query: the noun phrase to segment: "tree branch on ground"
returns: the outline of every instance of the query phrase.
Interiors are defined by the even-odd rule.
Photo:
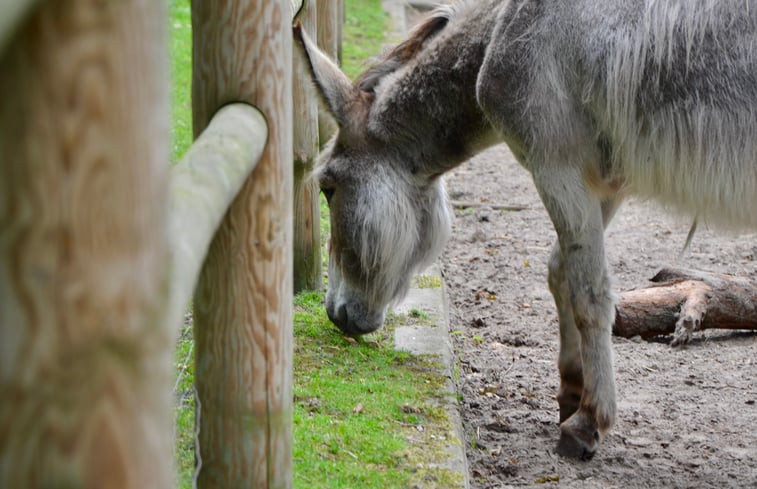
[[[649,287],[623,292],[616,308],[616,318],[612,334],[628,338],[638,336],[646,338],[673,333],[672,346],[687,344],[691,339],[693,332],[705,329],[730,329],[757,330],[757,282],[744,277],[683,269],[663,268],[650,280],[655,283]]]

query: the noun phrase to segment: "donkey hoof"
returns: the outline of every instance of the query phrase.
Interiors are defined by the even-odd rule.
[[[592,433],[588,431],[580,430],[563,426],[561,429],[561,434],[556,449],[557,454],[563,457],[572,458],[580,460],[590,460],[594,456],[599,438],[599,433],[595,431]]]

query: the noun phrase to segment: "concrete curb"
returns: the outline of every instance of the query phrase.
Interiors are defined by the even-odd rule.
[[[407,351],[417,355],[435,355],[439,361],[439,373],[446,378],[441,394],[440,403],[448,418],[448,425],[444,427],[448,435],[445,445],[445,452],[449,454],[447,460],[432,460],[429,464],[455,473],[460,483],[448,489],[470,489],[460,407],[454,382],[455,358],[449,334],[448,305],[446,293],[439,266],[436,263],[416,278],[415,283],[430,283],[434,286],[413,286],[406,299],[394,309],[396,314],[407,314],[414,310],[421,310],[429,316],[429,325],[420,325],[397,326],[394,333],[395,349]]]

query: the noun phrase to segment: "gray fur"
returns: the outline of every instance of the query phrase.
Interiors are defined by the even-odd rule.
[[[440,252],[450,223],[440,175],[501,137],[531,175],[559,236],[549,266],[549,280],[560,318],[561,437],[557,451],[568,456],[591,457],[599,440],[614,422],[616,409],[610,336],[615,303],[604,253],[604,228],[624,198],[632,194],[653,198],[707,223],[735,228],[757,226],[757,12],[751,0],[486,0],[462,2],[438,12],[350,88],[328,80],[342,80],[334,65],[323,68],[313,45],[303,38],[321,93],[340,119],[341,132],[324,155],[316,172],[323,188],[331,189],[332,246],[327,310],[335,323],[348,333],[359,334],[379,328],[387,305],[404,293],[413,272]]]

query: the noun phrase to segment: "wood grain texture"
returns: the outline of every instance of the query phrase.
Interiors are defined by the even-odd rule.
[[[200,470],[197,483],[200,488],[291,488],[292,344],[292,80],[292,14],[289,0],[196,0],[192,2],[193,44],[193,81],[192,98],[195,136],[200,133],[220,106],[237,101],[253,104],[265,115],[270,133],[262,158],[230,208],[209,249],[195,295],[196,382],[201,409],[198,413]]]
[[[302,55],[298,55],[294,57],[293,72],[293,94],[294,116],[293,124],[294,142],[294,237],[293,260],[294,268],[293,285],[295,293],[304,290],[318,290],[322,283],[320,227],[319,188],[316,181],[309,178],[318,152],[318,105],[317,96],[311,87],[310,72]],[[297,17],[307,32],[316,32],[316,5],[314,1],[307,1]]]
[[[307,2],[304,0],[290,0],[290,5],[292,14],[292,18],[298,17],[303,6],[307,4],[314,4],[314,0],[308,0]]]
[[[166,164],[168,157],[168,92],[165,6],[151,0],[94,1],[73,0],[43,3],[26,20],[0,56],[0,262],[0,488],[163,488],[172,486],[172,351],[174,334],[160,322],[167,292],[168,260],[165,227]]]
[[[338,61],[341,65],[340,55],[340,27],[342,20],[343,11],[339,0],[322,0],[317,2],[317,43],[320,49],[330,56],[334,60]]]
[[[220,109],[207,128],[194,143],[181,161],[170,170],[169,197],[168,235],[172,239],[171,298],[166,313],[166,321],[172,324],[178,324],[191,298],[203,262],[212,239],[230,205],[258,162],[265,147],[268,135],[266,123],[262,114],[250,105],[237,103],[225,106]]]

